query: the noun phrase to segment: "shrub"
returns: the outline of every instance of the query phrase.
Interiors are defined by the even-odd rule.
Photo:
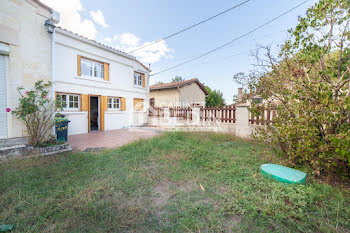
[[[291,38],[283,45],[277,62],[271,55],[270,50],[267,46],[267,58],[258,60],[268,71],[262,74],[250,79],[250,91],[262,97],[267,104],[278,103],[276,111],[277,115],[274,119],[274,124],[258,130],[258,137],[271,143],[277,153],[285,157],[291,165],[302,164],[312,165],[315,174],[328,173],[335,173],[350,176],[350,67],[350,34],[349,30],[350,12],[350,1],[325,0],[318,3],[307,11],[306,16],[299,18],[299,22],[295,29],[290,30]],[[259,106],[253,104],[252,111],[259,114]]]
[[[34,89],[25,92],[23,87],[16,88],[20,94],[19,104],[15,110],[11,113],[23,122],[27,130],[29,137],[29,144],[35,146],[39,146],[44,145],[47,141],[51,141],[53,136],[52,131],[54,124],[54,117],[55,107],[58,108],[59,104],[55,106],[55,102],[51,100],[48,96],[49,92],[48,90],[52,83],[43,83],[43,81],[37,81],[34,85]]]

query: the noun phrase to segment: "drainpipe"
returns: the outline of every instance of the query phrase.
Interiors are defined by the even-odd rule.
[[[51,96],[52,94],[52,100],[55,101],[55,28],[56,28],[55,24],[59,23],[60,19],[60,14],[57,12],[53,10],[51,12],[51,18],[46,20],[45,22],[45,26],[47,30],[47,32],[51,34],[51,76],[52,90]],[[55,129],[53,126],[52,133],[55,134]],[[54,119],[54,115],[55,115],[54,113],[53,117]]]

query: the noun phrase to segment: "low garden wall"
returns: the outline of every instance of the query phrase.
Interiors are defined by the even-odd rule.
[[[69,144],[68,143],[64,143],[64,144],[55,145],[51,146],[35,148],[33,146],[21,145],[14,145],[10,147],[4,147],[0,148],[0,162],[5,162],[12,159],[21,158],[28,158],[51,155],[64,152],[70,151],[72,150]]]
[[[234,121],[229,121],[227,117],[222,117],[225,115],[221,114],[218,118],[218,115],[211,113],[205,117],[203,117],[203,111],[199,108],[194,108],[190,111],[191,117],[178,117],[173,115],[170,110],[166,108],[162,110],[161,114],[152,114],[148,119],[148,124],[159,128],[163,130],[170,131],[186,131],[219,132],[232,133],[240,137],[245,138],[249,138],[254,132],[257,127],[264,127],[262,126],[254,125],[251,121],[251,115],[248,109],[249,105],[236,105],[234,110],[235,116],[231,116],[234,118]]]

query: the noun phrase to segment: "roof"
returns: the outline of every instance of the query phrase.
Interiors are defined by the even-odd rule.
[[[180,88],[190,84],[195,83],[200,87],[205,94],[206,95],[208,95],[208,93],[205,87],[197,78],[193,78],[193,79],[176,82],[161,84],[157,84],[150,86],[150,90],[159,90],[163,89]]]
[[[85,42],[92,45],[108,51],[113,53],[124,57],[135,61],[145,68],[146,70],[150,71],[150,69],[146,67],[146,66],[136,59],[136,57],[122,51],[118,50],[114,48],[101,43],[78,34],[63,28],[58,26],[59,27],[56,27],[57,32],[58,32],[65,35]]]
[[[39,0],[32,0],[35,2],[39,5],[45,9],[46,9],[50,12],[52,13],[53,11],[53,9],[43,3]]]

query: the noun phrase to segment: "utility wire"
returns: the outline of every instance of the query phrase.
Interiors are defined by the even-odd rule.
[[[216,48],[200,55],[184,62],[178,64],[169,68],[163,70],[153,74],[150,75],[153,76],[154,76],[159,74],[170,70],[186,64],[205,56],[223,48],[244,37],[256,31],[274,21],[289,13],[302,5],[309,1],[310,0],[307,0],[299,4],[285,12],[274,18],[255,28],[244,34]]]
[[[133,50],[128,53],[133,53],[140,50],[165,40],[177,35],[193,28],[197,26],[213,19],[230,11],[250,1],[251,0],[247,0],[230,8],[215,15],[197,23],[190,26],[186,28],[174,33],[156,41],[152,42],[134,50]]]

